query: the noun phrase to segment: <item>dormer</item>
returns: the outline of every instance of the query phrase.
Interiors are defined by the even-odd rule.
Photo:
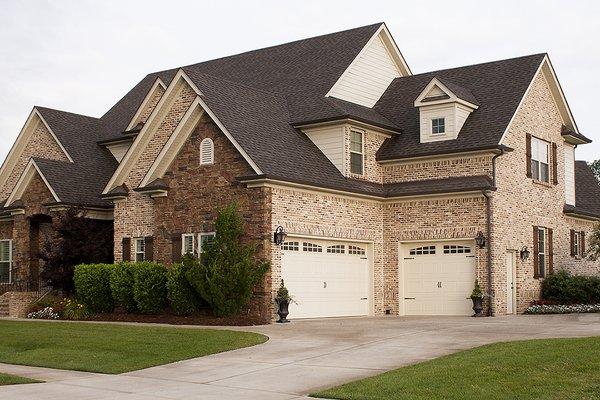
[[[469,90],[461,87],[450,82],[434,77],[427,85],[414,102],[414,106],[419,108],[420,128],[420,139],[421,143],[431,142],[456,139],[469,115],[478,108],[477,100]]]

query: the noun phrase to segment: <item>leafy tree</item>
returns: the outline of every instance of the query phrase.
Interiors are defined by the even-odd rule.
[[[74,266],[79,264],[102,263],[113,263],[113,226],[112,221],[106,221],[87,218],[84,211],[77,208],[70,208],[61,215],[54,218],[53,222],[54,234],[42,244],[39,256],[43,262],[43,266],[40,272],[40,276],[43,282],[56,290],[60,290],[68,294],[73,292],[74,286],[73,282]]]
[[[243,221],[238,212],[237,205],[234,203],[220,210],[215,222],[216,236],[210,245],[203,245],[203,251],[200,262],[186,272],[188,280],[201,297],[208,303],[216,316],[225,316],[239,313],[252,297],[254,286],[263,278],[269,267],[269,263],[265,261],[257,261],[255,257],[256,253],[256,245],[242,245],[242,238],[244,231]]]
[[[593,230],[590,238],[587,252],[589,259],[595,261],[600,259],[600,223],[598,223]]]
[[[595,161],[594,161],[589,164],[597,179],[600,181],[600,159]]]

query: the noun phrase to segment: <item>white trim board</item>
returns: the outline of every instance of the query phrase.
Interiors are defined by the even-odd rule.
[[[147,105],[150,100],[159,86],[166,90],[167,87],[161,79],[157,77],[154,83],[146,95],[127,127],[124,131],[128,131],[134,128],[138,119]]]
[[[6,202],[6,206],[8,206],[16,200],[20,199],[31,181],[35,175],[35,171],[39,174],[45,184],[53,196],[56,202],[60,202],[61,201],[54,190],[49,183],[33,159],[30,159],[29,163],[28,163],[14,188]]]

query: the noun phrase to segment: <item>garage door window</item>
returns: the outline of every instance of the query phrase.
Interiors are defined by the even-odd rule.
[[[303,242],[303,251],[308,252],[316,252],[321,253],[322,251],[322,246],[312,243],[307,242]]]
[[[348,246],[348,253],[354,255],[365,255],[365,249],[357,246]]]
[[[282,246],[283,251],[284,250],[293,251],[299,251],[299,242],[284,242]]]
[[[327,253],[338,254],[345,254],[345,245],[333,245],[327,247]]]
[[[470,254],[471,252],[471,248],[467,246],[453,245],[444,245],[443,252],[445,254]]]
[[[423,246],[425,247],[421,247],[410,249],[409,254],[412,255],[425,255],[436,254],[436,250],[435,246]]]

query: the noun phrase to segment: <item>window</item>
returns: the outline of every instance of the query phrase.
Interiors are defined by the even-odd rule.
[[[322,246],[313,243],[305,242],[303,244],[303,251],[308,252],[316,252],[321,253],[322,251]]]
[[[194,253],[194,234],[183,234],[182,237],[182,255],[188,254],[188,253],[193,255]]]
[[[214,163],[214,144],[211,138],[206,138],[201,141],[200,148],[200,165],[208,165]]]
[[[144,261],[145,251],[145,242],[144,238],[135,238],[135,262],[139,262]]]
[[[425,246],[423,247],[422,247],[410,249],[409,254],[412,255],[419,255],[436,254],[436,250],[435,246]]]
[[[12,240],[0,240],[0,283],[11,283],[12,256]]]
[[[581,255],[581,237],[580,232],[575,232],[573,238],[573,255],[576,256],[576,257]]]
[[[350,171],[352,174],[356,174],[363,175],[363,133],[355,130],[351,130],[350,145]]]
[[[432,119],[432,134],[441,134],[445,133],[445,118],[436,118]]]
[[[544,182],[549,182],[549,143],[536,138],[532,138],[531,141],[531,167],[532,179]]]
[[[345,245],[333,245],[327,247],[327,253],[338,254],[345,254]]]
[[[282,246],[282,250],[295,251],[299,251],[299,242],[284,242]]]
[[[571,230],[571,256],[577,258],[584,258],[586,253],[585,244],[585,231],[579,231]]]
[[[538,264],[537,277],[545,277],[546,267],[547,262],[546,255],[546,239],[547,235],[546,233],[546,229],[539,227],[538,230],[538,242],[537,246],[538,254]]]
[[[355,255],[365,255],[365,249],[357,246],[353,246],[352,245],[348,246],[348,254]]]
[[[470,254],[471,252],[471,248],[466,246],[454,245],[444,245],[443,249],[443,253],[446,254]]]
[[[205,233],[201,233],[200,232],[198,241],[199,245],[199,249],[198,252],[199,256],[211,245],[214,240],[215,236],[215,232],[209,232]]]

